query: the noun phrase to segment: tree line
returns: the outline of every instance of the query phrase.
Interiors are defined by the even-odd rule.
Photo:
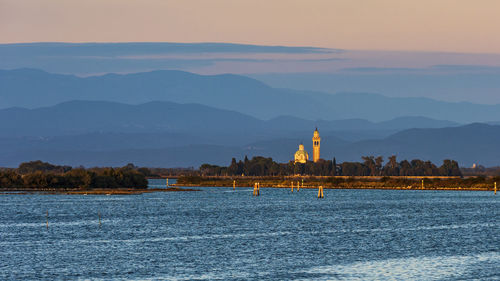
[[[442,165],[438,167],[430,161],[426,161],[415,159],[410,161],[406,160],[398,162],[395,155],[388,157],[385,165],[383,157],[366,156],[362,157],[363,162],[344,162],[340,164],[336,164],[336,159],[330,160],[325,160],[321,159],[315,163],[311,161],[304,163],[295,163],[291,161],[287,163],[278,163],[269,158],[258,156],[249,159],[245,156],[244,160],[237,161],[233,157],[230,166],[220,166],[208,164],[204,164],[200,166],[200,174],[203,176],[235,176],[239,175],[252,176],[279,176],[302,175],[327,176],[462,176],[460,168],[457,161],[451,160],[444,160]]]
[[[82,167],[78,168],[73,168],[69,166],[60,166],[40,161],[22,163],[17,169],[4,169],[0,171],[0,189],[45,189],[49,188],[60,189],[94,189],[133,188],[147,188],[148,183],[146,177],[151,172],[146,168],[139,168],[131,164],[118,168],[104,167],[106,168],[94,168],[86,169]]]
[[[474,167],[468,168],[461,168],[461,170],[464,176],[475,176],[494,177],[499,177],[500,175],[500,168],[499,166],[493,167],[485,167],[481,165],[475,165]]]

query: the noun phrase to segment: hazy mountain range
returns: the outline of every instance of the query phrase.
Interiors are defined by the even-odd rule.
[[[173,69],[202,74],[220,74],[225,73],[242,74],[256,79],[272,87],[332,93],[346,92],[369,93],[378,93],[392,97],[423,97],[447,101],[465,101],[488,104],[500,103],[500,66],[500,54],[402,51],[360,50],[335,49],[329,48],[273,46],[221,43],[132,42],[106,43],[82,43],[41,42],[35,43],[0,44],[0,69],[34,68],[53,73],[73,74],[86,76],[110,73],[136,73],[156,70]],[[323,119],[355,118],[360,116],[346,117],[341,116]],[[413,113],[403,115],[426,115]]]
[[[310,131],[319,126],[323,132],[332,131],[393,131],[411,128],[438,128],[455,126],[459,123],[422,117],[402,117],[376,123],[361,119],[335,120],[331,121],[321,120],[314,121],[288,116],[282,116],[268,120],[262,120],[235,111],[225,110],[198,104],[182,104],[170,102],[151,102],[137,105],[100,101],[71,101],[52,106],[33,109],[17,108],[11,108],[0,110],[0,120],[12,120],[12,122],[0,122],[0,137],[27,136],[50,136],[80,134],[100,132],[125,133],[160,133],[167,132],[193,134],[216,135],[244,135],[248,138],[254,135],[260,135],[268,137],[274,137],[302,131]]]
[[[471,166],[474,162],[489,166],[499,165],[500,151],[497,146],[500,141],[500,126],[476,123],[468,125],[448,128],[420,129],[406,129],[382,139],[370,139],[352,142],[340,141],[327,135],[322,138],[322,158],[329,159],[334,157],[338,160],[345,161],[359,161],[362,155],[380,155],[385,156],[396,155],[400,159],[424,159],[439,163],[444,159],[455,159],[463,166]],[[247,146],[247,154],[258,155],[266,155],[283,161],[289,158],[281,158],[288,151],[293,150],[296,142],[292,139],[255,142]],[[313,151],[309,140],[306,150]]]
[[[38,70],[28,69],[0,70],[0,108],[6,108],[15,106],[33,108],[52,105],[73,100],[94,100],[111,101],[135,104],[157,101],[169,101],[179,103],[197,103],[221,109],[232,110],[262,119],[269,119],[284,115],[313,120],[333,120],[359,118],[378,122],[406,116],[419,116],[462,123],[495,121],[500,120],[500,105],[487,105],[467,103],[451,103],[424,98],[391,98],[376,94],[350,93],[327,94],[327,93],[272,88],[257,80],[242,76],[229,74],[223,75],[205,76],[179,71],[156,71],[123,75],[111,74],[83,78],[71,75],[53,74]]]
[[[242,160],[244,156],[266,156],[282,162],[291,160],[299,142],[296,138],[255,142],[250,144],[241,146],[179,143],[169,143],[174,146],[169,147],[156,143],[151,144],[151,139],[166,140],[153,135],[139,137],[132,135],[121,135],[110,137],[107,143],[102,141],[107,135],[96,138],[85,136],[80,140],[97,140],[98,146],[87,143],[79,147],[78,143],[67,143],[60,138],[41,140],[33,140],[29,145],[17,150],[3,148],[0,152],[0,166],[16,166],[21,162],[34,159],[40,159],[51,162],[72,165],[98,166],[105,165],[120,166],[131,162],[138,165],[164,167],[197,167],[203,163],[209,163],[223,165],[228,165],[232,156]],[[500,140],[500,126],[494,126],[482,124],[474,124],[465,126],[443,129],[409,129],[380,140],[369,140],[353,142],[344,141],[331,136],[322,136],[322,158],[330,159],[334,157],[340,162],[347,161],[359,161],[362,155],[380,155],[384,156],[397,155],[399,159],[419,159],[430,160],[439,164],[444,159],[456,159],[463,166],[469,166],[475,163],[491,166],[498,165],[500,153],[496,146]],[[1,139],[2,145],[8,144],[9,140]],[[311,146],[307,145],[306,150],[311,151]],[[112,147],[112,142],[119,143]],[[72,139],[80,139],[79,135]],[[136,145],[135,140],[141,145]]]
[[[481,124],[475,124],[463,126],[453,122],[436,120],[423,117],[405,117],[377,123],[359,119],[327,121],[323,120],[314,121],[287,116],[283,116],[268,120],[263,120],[233,111],[224,110],[197,104],[181,104],[170,102],[153,102],[137,105],[99,101],[70,101],[53,106],[33,109],[13,108],[0,110],[0,162],[0,166],[15,166],[24,161],[38,159],[72,165],[120,165],[132,162],[139,165],[172,167],[177,166],[197,166],[203,163],[227,164],[233,156],[242,159],[245,155],[252,156],[261,155],[271,157],[282,162],[290,161],[300,141],[305,144],[307,150],[311,151],[311,138],[314,127],[319,126],[322,138],[322,157],[328,159],[335,157],[340,161],[356,161],[365,155],[397,155],[402,159],[422,158],[431,160],[438,163],[446,158],[458,159],[464,166],[477,162],[487,165],[496,165],[500,154],[496,144],[500,142],[500,126]]]
[[[32,69],[0,70],[0,108],[0,158],[0,166],[17,166],[20,162],[38,159],[61,164],[94,166],[99,165],[120,165],[132,162],[139,165],[168,167],[191,166],[196,167],[203,163],[226,164],[234,157],[268,156],[282,162],[289,162],[301,141],[310,152],[312,132],[318,126],[322,139],[322,158],[329,159],[336,157],[338,161],[357,161],[364,155],[397,155],[401,159],[421,158],[439,163],[446,158],[452,158],[467,166],[477,162],[484,165],[498,165],[500,130],[494,121],[500,120],[500,106],[465,103],[450,103],[421,98],[391,98],[373,94],[347,93],[332,94],[272,88],[259,81],[239,75],[223,75],[205,76],[179,71],[156,71],[123,75],[111,74],[83,78],[71,75],[54,74]],[[463,125],[477,120],[494,122],[487,124]]]

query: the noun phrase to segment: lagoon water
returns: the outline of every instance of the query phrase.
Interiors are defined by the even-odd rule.
[[[200,188],[200,192],[176,192],[121,196],[35,195],[0,195],[0,279],[73,279],[198,280],[470,280],[500,280],[500,196],[494,196],[492,192],[361,190],[325,190],[325,199],[316,199],[317,191],[304,189],[292,194],[289,189],[261,189],[261,196],[253,198],[251,188]],[[46,228],[46,210],[50,226]],[[99,228],[98,212],[102,218]]]

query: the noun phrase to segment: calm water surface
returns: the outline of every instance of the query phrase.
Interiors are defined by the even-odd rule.
[[[252,197],[252,190],[248,188],[201,188],[201,192],[178,192],[123,196],[31,195],[0,195],[0,279],[66,279],[239,280],[400,280],[404,279],[425,280],[500,280],[500,196],[493,196],[492,192],[337,190],[327,190],[323,201],[316,198],[317,190],[303,190],[292,194],[289,189],[261,189],[261,197]],[[46,228],[46,211],[48,211],[49,229]],[[98,214],[102,217],[100,228]]]

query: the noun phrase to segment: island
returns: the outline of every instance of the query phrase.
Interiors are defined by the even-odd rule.
[[[138,194],[156,192],[194,191],[192,189],[183,189],[176,187],[149,189],[147,177],[154,176],[148,168],[137,167],[132,164],[117,168],[109,167],[97,167],[87,169],[83,167],[74,168],[69,166],[54,165],[46,162],[38,161],[33,161],[20,164],[18,168],[4,168],[0,169],[0,194],[23,194],[30,193],[61,194],[100,195],[117,195]]]
[[[220,166],[208,164],[201,165],[199,170],[186,175],[178,175],[177,186],[188,186],[253,187],[257,182],[262,187],[289,188],[317,188],[321,186],[328,189],[361,189],[448,190],[474,190],[491,191],[495,190],[496,182],[500,183],[500,178],[497,172],[490,174],[481,174],[477,171],[460,168],[457,161],[446,159],[440,167],[431,162],[417,159],[397,161],[395,156],[389,157],[387,162],[384,166],[382,157],[364,156],[361,162],[345,162],[337,164],[335,158],[331,161],[320,159],[315,162],[311,161],[291,161],[287,163],[278,163],[269,158],[257,156],[249,160],[246,156],[243,161],[237,161],[233,158],[229,166]]]

